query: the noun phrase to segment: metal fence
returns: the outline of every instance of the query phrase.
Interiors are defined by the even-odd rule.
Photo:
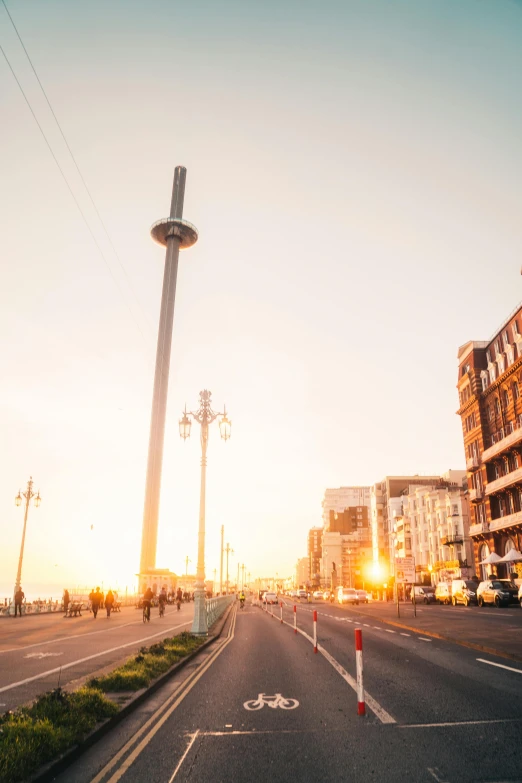
[[[207,619],[207,627],[210,628],[224,612],[229,605],[235,600],[235,595],[228,595],[207,599],[206,599],[205,604]]]

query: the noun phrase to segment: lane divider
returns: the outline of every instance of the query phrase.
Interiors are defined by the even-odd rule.
[[[356,658],[357,690],[358,706],[358,715],[363,716],[365,715],[365,703],[364,694],[363,677],[362,636],[362,629],[354,629],[355,638]]]
[[[321,645],[317,643],[317,650],[332,666],[352,689],[357,695],[358,691],[357,682],[331,654]],[[369,694],[365,692],[365,703],[382,724],[396,724],[396,720]],[[283,619],[283,624],[290,628],[294,627],[294,632],[300,634],[315,646],[313,638],[308,635],[305,631],[297,627],[296,618],[296,607],[294,606],[294,625]],[[96,780],[91,783],[97,783]]]

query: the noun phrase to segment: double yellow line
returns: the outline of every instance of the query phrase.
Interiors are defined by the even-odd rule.
[[[117,783],[151,741],[155,735],[216,659],[234,638],[237,610],[235,606],[232,619],[227,637],[219,642],[219,646],[211,654],[206,662],[183,682],[176,689],[162,705],[118,752],[104,768],[92,779],[91,783],[102,783],[107,775],[116,767],[124,756],[129,753],[118,768],[104,783]]]

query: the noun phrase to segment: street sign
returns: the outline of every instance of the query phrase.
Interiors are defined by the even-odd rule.
[[[407,583],[412,584],[415,582],[415,565],[413,556],[407,557],[398,557],[395,561],[395,577],[396,583],[401,584]]]

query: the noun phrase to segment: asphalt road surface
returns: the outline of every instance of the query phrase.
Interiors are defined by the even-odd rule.
[[[522,781],[522,665],[391,626],[340,607],[324,607],[318,621],[319,652],[315,654],[311,643],[313,607],[302,606],[298,611],[298,634],[294,633],[292,605],[284,606],[282,625],[278,606],[273,616],[249,603],[243,610],[234,606],[223,634],[200,658],[120,724],[56,779],[62,783],[173,783],[318,781],[380,781],[422,783],[513,783]],[[355,674],[354,628],[363,629],[366,716],[357,716],[357,697],[353,686]]]
[[[0,619],[0,711],[5,711],[29,702],[41,693],[56,687],[75,683],[107,667],[112,667],[144,646],[148,646],[168,635],[174,635],[184,630],[190,630],[193,614],[193,603],[183,604],[179,612],[175,606],[167,606],[164,618],[159,618],[158,609],[153,607],[150,623],[143,624],[141,611],[129,606],[107,618],[105,611],[100,611],[96,619],[87,611],[81,617],[65,618],[59,614]]]

